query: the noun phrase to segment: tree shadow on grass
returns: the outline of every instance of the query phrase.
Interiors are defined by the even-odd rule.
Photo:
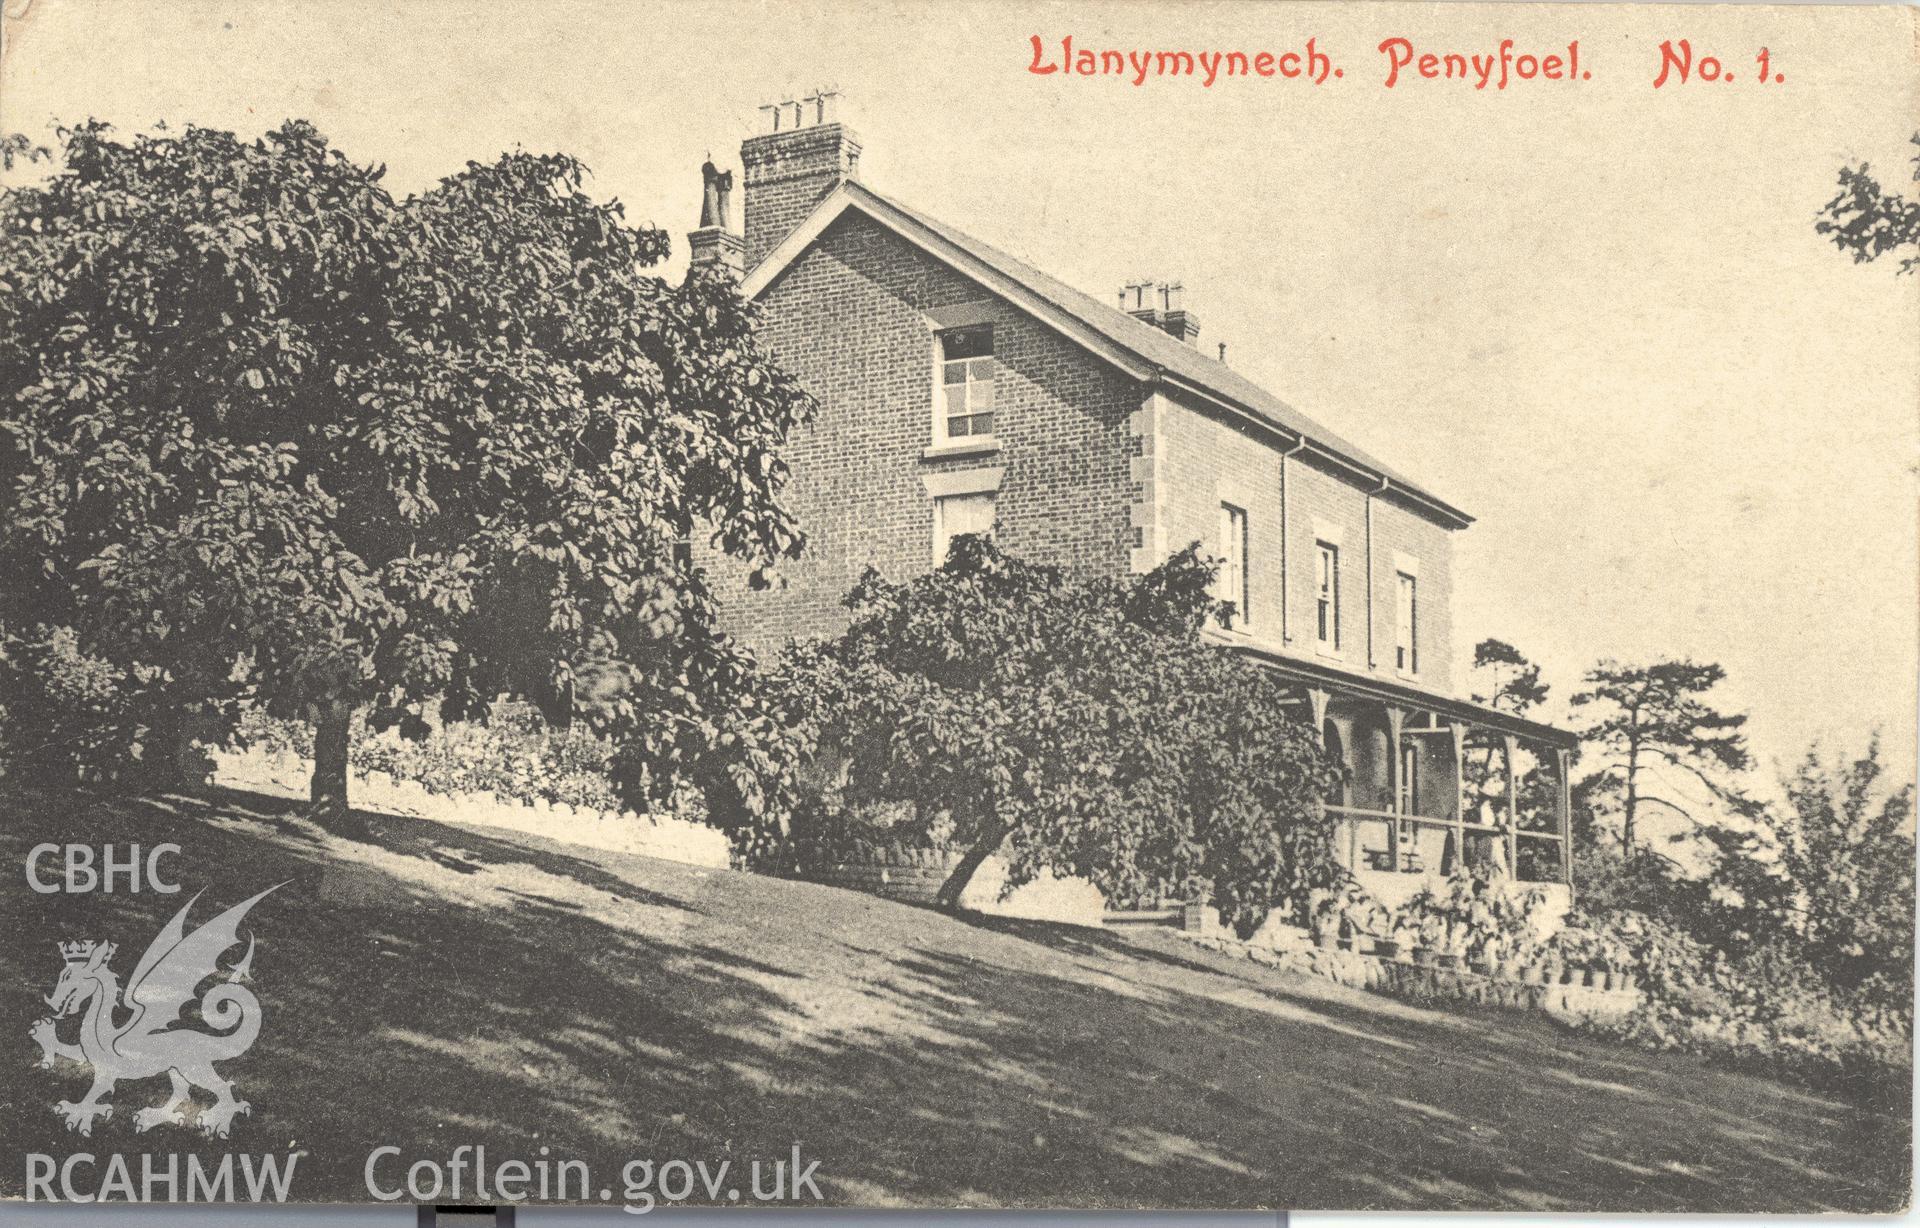
[[[1585,1042],[1513,1017],[1442,1014],[1194,951],[1191,959],[1142,940],[1026,922],[963,920],[830,888],[503,839],[422,821],[380,817],[373,842],[343,840],[248,800],[157,804],[13,793],[0,854],[14,858],[43,838],[181,843],[178,877],[210,889],[194,920],[273,881],[294,880],[248,917],[260,941],[253,972],[266,1013],[259,1043],[228,1070],[254,1108],[225,1142],[169,1128],[134,1136],[131,1110],[164,1098],[164,1080],[125,1084],[112,1097],[122,1110],[88,1141],[65,1133],[47,1106],[82,1089],[81,1069],[31,1070],[32,1046],[20,1035],[0,1114],[6,1152],[301,1152],[295,1199],[365,1201],[368,1153],[397,1146],[374,1178],[392,1190],[417,1158],[445,1163],[458,1146],[485,1144],[491,1161],[580,1159],[618,1202],[628,1160],[731,1162],[747,1202],[748,1164],[803,1155],[832,1203],[1596,1210],[1890,1210],[1903,1200],[1906,1125],[1760,1080]],[[24,1028],[60,966],[48,942],[81,935],[120,941],[122,971],[184,896],[32,896],[5,896],[16,967],[0,981],[0,1011]],[[19,1163],[0,1171],[0,1191],[18,1194]]]

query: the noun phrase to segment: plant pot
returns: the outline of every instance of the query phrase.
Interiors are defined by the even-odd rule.
[[[1422,967],[1433,967],[1435,960],[1435,954],[1431,949],[1423,946],[1415,946],[1411,952],[1414,965]]]

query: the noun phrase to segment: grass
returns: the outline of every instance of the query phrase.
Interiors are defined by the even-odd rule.
[[[1128,934],[945,915],[830,888],[607,854],[414,819],[378,815],[372,840],[351,840],[311,825],[288,800],[235,792],[128,801],[9,788],[0,846],[16,877],[5,895],[4,1019],[15,1038],[0,1099],[0,1194],[21,1195],[19,1152],[302,1152],[292,1196],[313,1201],[365,1201],[362,1166],[374,1146],[441,1161],[460,1143],[485,1143],[491,1158],[584,1158],[599,1183],[614,1186],[626,1160],[785,1158],[799,1142],[829,1202],[870,1205],[1123,1206],[1745,1212],[1892,1211],[1907,1204],[1911,1124],[1767,1079],[1579,1038],[1524,1016],[1428,1010],[1204,952],[1167,933]],[[254,910],[254,982],[267,1012],[259,1043],[226,1069],[254,1110],[221,1142],[180,1130],[133,1135],[132,1110],[164,1099],[164,1080],[124,1084],[90,1141],[66,1133],[49,1106],[85,1091],[83,1069],[39,1070],[26,1031],[58,973],[57,939],[113,939],[122,976],[187,894],[32,895],[17,878],[28,848],[42,840],[183,845],[166,869],[203,898],[194,920],[283,878],[294,880]]]

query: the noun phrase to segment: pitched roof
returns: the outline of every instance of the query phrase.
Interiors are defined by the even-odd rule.
[[[1278,430],[1325,461],[1382,485],[1382,493],[1395,493],[1451,527],[1465,527],[1473,518],[1317,423],[1255,383],[1166,332],[1075,289],[1019,259],[852,180],[841,183],[816,206],[812,213],[746,276],[741,289],[749,299],[761,293],[848,208],[855,209],[1008,298],[1139,377],[1199,396]]]

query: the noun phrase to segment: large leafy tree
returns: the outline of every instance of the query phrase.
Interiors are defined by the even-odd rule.
[[[1688,778],[1718,802],[1739,812],[1751,807],[1730,776],[1751,766],[1743,730],[1746,715],[1719,712],[1706,697],[1726,674],[1720,665],[1680,660],[1632,666],[1604,660],[1584,675],[1584,689],[1571,697],[1570,704],[1588,716],[1582,738],[1608,757],[1599,771],[1618,780],[1622,855],[1632,863],[1640,814],[1647,807],[1657,808],[1696,824],[1705,820],[1667,794],[1654,792],[1653,780],[1665,773]]]
[[[1889,254],[1912,250],[1901,259],[1900,272],[1910,272],[1920,267],[1920,199],[1884,188],[1866,163],[1853,167],[1844,167],[1838,172],[1839,191],[1822,209],[1815,224],[1816,232],[1825,235],[1856,262],[1869,262]],[[1920,155],[1913,159],[1915,166],[1914,180],[1920,183]],[[1911,139],[1920,146],[1920,132]]]
[[[1726,903],[1726,944],[1739,952],[1769,948],[1782,949],[1833,987],[1881,1009],[1911,1013],[1913,990],[1914,915],[1913,786],[1888,784],[1877,741],[1852,762],[1833,763],[1815,747],[1785,780],[1786,805],[1757,808],[1742,825],[1715,824],[1705,833],[1719,852],[1707,882]]]
[[[387,191],[381,169],[351,161],[306,123],[292,122],[254,141],[198,127],[119,139],[97,122],[62,131],[49,176],[0,200],[0,472],[9,510],[0,538],[0,629],[17,638],[70,627],[83,650],[160,680],[178,708],[216,708],[242,691],[316,726],[313,802],[322,817],[344,814],[350,720],[413,721],[427,701],[461,717],[510,692],[566,711],[592,680],[593,713],[640,747],[630,786],[661,788],[742,677],[743,661],[713,629],[712,603],[685,545],[702,533],[759,575],[802,540],[778,496],[787,475],[779,449],[811,404],[754,341],[752,314],[725,283],[697,278],[675,286],[645,272],[667,253],[666,236],[583,191],[584,168],[566,156],[511,153],[405,197]]]
[[[1208,594],[1213,572],[1190,548],[1148,575],[1128,581],[1068,581],[1058,570],[1007,557],[982,538],[957,538],[942,568],[903,584],[870,573],[849,597],[854,619],[845,634],[827,645],[802,649],[788,665],[787,684],[815,723],[814,757],[828,762],[845,805],[904,805],[962,853],[938,898],[952,908],[988,855],[1003,854],[1015,885],[1046,871],[1089,878],[1116,902],[1209,895],[1230,922],[1249,932],[1275,905],[1298,904],[1340,875],[1319,803],[1333,779],[1314,736],[1273,674],[1201,639],[1202,624],[1224,612]]]

